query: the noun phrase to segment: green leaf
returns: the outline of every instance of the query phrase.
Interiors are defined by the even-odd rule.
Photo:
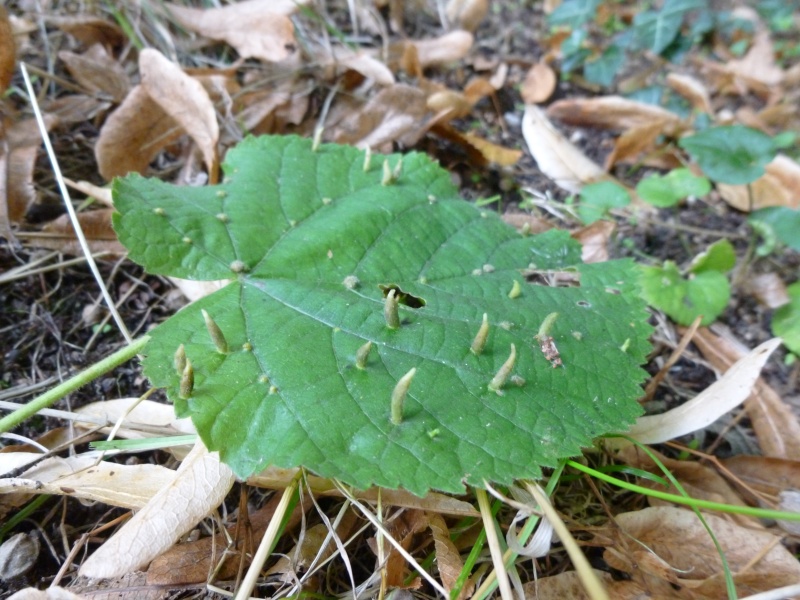
[[[689,152],[709,178],[718,182],[736,185],[749,183],[764,175],[766,165],[775,157],[776,147],[771,137],[750,127],[735,125],[713,127],[679,140],[679,145]]]
[[[635,16],[633,22],[633,29],[640,47],[647,49],[657,54],[661,54],[676,38],[680,30],[685,14],[692,10],[703,8],[706,3],[702,0],[667,0],[660,11],[644,11]]]
[[[735,252],[732,243],[726,239],[721,239],[713,244],[704,252],[696,256],[692,262],[688,270],[693,273],[700,273],[708,271],[717,271],[723,273],[729,271],[735,266],[736,258]]]
[[[650,331],[636,285],[637,271],[630,261],[580,265],[580,248],[565,231],[527,237],[459,198],[448,173],[422,154],[374,156],[365,171],[365,152],[347,146],[324,145],[314,152],[310,141],[293,136],[248,138],[229,152],[222,185],[190,189],[132,175],[115,183],[116,228],[131,257],[151,271],[194,279],[231,278],[228,286],[184,309],[152,331],[143,367],[155,386],[165,387],[180,416],[190,416],[204,442],[243,478],[270,465],[287,468],[300,466],[361,488],[377,485],[423,493],[432,488],[453,491],[488,480],[502,483],[541,475],[541,469],[578,452],[600,434],[625,428],[640,412],[637,402]],[[534,339],[545,316],[558,312],[550,333],[564,366],[555,369]],[[401,411],[402,423],[393,424],[390,398],[415,368]],[[513,343],[517,361],[499,395],[488,386],[508,358]],[[193,382],[178,375],[173,359],[181,343],[192,366]],[[580,280],[578,286],[550,287],[550,272],[567,270]],[[398,328],[387,327],[385,294],[398,298]],[[479,355],[470,350],[486,312],[489,336]],[[205,310],[226,339],[213,341],[200,311]]]
[[[774,313],[772,321],[772,329],[774,334],[783,338],[784,343],[789,350],[796,355],[800,355],[800,282],[797,282],[787,287],[790,302],[778,308]]]
[[[605,217],[610,209],[627,206],[630,202],[630,195],[626,189],[617,183],[607,181],[585,185],[581,190],[580,195],[581,201],[577,209],[578,215],[586,225]]]
[[[784,244],[793,249],[800,251],[800,210],[783,207],[767,207],[753,212],[747,220],[752,224],[759,223],[763,226],[769,227],[774,235]]]
[[[662,176],[655,174],[642,179],[636,187],[637,195],[643,200],[657,207],[672,207],[687,197],[703,197],[711,191],[711,185],[707,178],[700,176],[695,176],[688,168],[677,168]]]
[[[584,65],[584,76],[590,82],[605,86],[610,86],[625,60],[625,53],[618,45],[610,45],[596,60],[587,61]]]
[[[599,2],[599,0],[565,0],[547,18],[549,25],[553,26],[560,25],[566,25],[573,28],[577,28],[587,22],[594,19]]]
[[[663,267],[641,267],[642,273],[640,282],[644,299],[652,306],[661,310],[680,325],[690,325],[696,317],[702,315],[701,325],[709,325],[720,315],[727,305],[730,297],[730,286],[726,276],[717,271],[707,271],[684,278],[673,261],[666,261]]]

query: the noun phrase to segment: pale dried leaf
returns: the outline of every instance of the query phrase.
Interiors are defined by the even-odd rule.
[[[83,94],[70,94],[55,98],[47,98],[42,103],[42,109],[57,119],[59,126],[66,127],[79,123],[85,123],[94,119],[98,114],[106,112],[112,105],[111,100],[103,100],[97,97]]]
[[[502,146],[489,141],[477,135],[470,133],[463,133],[462,136],[465,141],[480,152],[487,163],[497,165],[503,167],[508,167],[517,163],[522,155],[522,151]]]
[[[46,21],[79,40],[84,45],[88,47],[96,44],[100,44],[108,48],[120,47],[127,41],[127,37],[121,28],[116,24],[96,16],[85,14],[78,14],[69,16],[47,16]]]
[[[457,30],[436,38],[421,40],[409,40],[402,43],[411,44],[415,47],[419,63],[422,68],[440,65],[446,65],[460,60],[466,56],[474,43],[474,36],[467,31]]]
[[[309,0],[247,0],[219,8],[201,9],[191,8],[174,4],[165,4],[172,15],[183,27],[212,39],[225,41],[238,51],[242,58],[255,58],[270,62],[279,62],[295,54],[297,50],[293,24],[288,17],[300,6],[306,4]]]
[[[471,32],[475,31],[487,15],[489,8],[489,4],[488,0],[449,0],[446,6],[445,11],[449,22],[457,28]]]
[[[112,190],[108,187],[101,187],[86,181],[73,181],[68,178],[64,178],[65,182],[67,186],[83,193],[87,196],[108,207],[113,207]]]
[[[7,11],[4,7],[0,7],[0,96],[4,95],[10,83],[16,68],[16,45],[14,39],[12,26]]]
[[[211,179],[215,180],[217,157],[216,145],[219,138],[219,129],[214,106],[207,92],[201,83],[185,73],[179,66],[169,60],[155,49],[147,48],[140,52],[139,64],[142,80],[141,84],[153,100],[173,119],[178,123],[197,145],[202,154]]]
[[[49,587],[44,590],[40,590],[33,588],[25,588],[8,597],[7,600],[88,600],[87,596],[78,595],[60,587]]]
[[[550,98],[555,90],[557,82],[557,77],[553,69],[545,61],[540,61],[531,67],[527,73],[522,83],[520,93],[525,104],[538,104],[544,102]]]
[[[800,460],[800,422],[792,410],[771,387],[759,379],[751,396],[744,404],[759,442],[762,453],[767,456],[796,460]],[[701,327],[696,334],[693,340],[709,362],[719,371],[729,370],[731,364],[743,357],[747,350],[729,336],[718,336]]]
[[[107,180],[133,172],[143,173],[154,158],[163,148],[180,138],[183,133],[177,122],[166,113],[151,97],[142,85],[134,87],[120,106],[105,122],[95,145],[95,153],[100,174]]]
[[[176,471],[174,481],[162,489],[118,531],[85,561],[79,570],[80,575],[93,578],[113,578],[140,569],[172,545],[222,502],[235,481],[235,477],[230,469],[221,463],[217,454],[209,453],[199,441]]]
[[[114,209],[99,209],[77,213],[77,219],[93,253],[105,252],[123,256],[127,251],[119,242],[111,224],[111,216]],[[54,220],[47,223],[37,235],[26,234],[26,238],[34,246],[57,250],[66,254],[79,255],[83,253],[82,249],[77,239],[73,225],[68,214],[63,214]]]
[[[716,187],[720,195],[728,204],[741,211],[745,212],[771,206],[782,206],[796,209],[800,208],[800,164],[786,155],[780,154],[766,166],[764,175],[749,185],[752,193],[752,206],[747,185],[731,185],[718,183]]]
[[[782,491],[789,489],[800,490],[800,461],[779,458],[754,455],[737,455],[720,461],[723,466],[736,478],[752,490],[771,496],[776,496]]]
[[[774,272],[769,272],[748,277],[745,283],[745,287],[748,293],[752,295],[763,305],[770,309],[774,309],[786,304],[790,301],[786,288],[785,282]]]
[[[542,233],[553,228],[553,225],[545,218],[527,213],[513,212],[503,212],[501,219],[506,223],[514,227],[519,230],[527,229],[528,233],[533,234]]]
[[[643,152],[648,152],[653,150],[658,139],[663,133],[663,123],[660,121],[654,121],[653,123],[637,126],[627,130],[620,135],[615,142],[612,152],[608,155],[604,166],[607,171],[620,162],[631,162],[637,160]]]
[[[469,114],[472,110],[474,103],[467,99],[463,93],[453,90],[448,89],[435,92],[428,96],[426,103],[427,107],[433,112],[439,114],[445,114],[448,121],[454,119],[462,118]]]
[[[459,552],[451,539],[449,530],[444,520],[440,514],[432,513],[427,513],[428,525],[433,536],[436,555],[436,561],[442,584],[447,591],[451,592],[464,566]],[[472,596],[473,586],[464,586],[457,598],[466,598]]]
[[[118,103],[122,101],[130,90],[130,84],[127,74],[119,62],[113,59],[102,45],[95,44],[82,54],[78,54],[65,50],[58,53],[59,59],[63,61],[74,78],[81,85],[90,93],[101,93],[107,95]]]
[[[73,456],[68,458],[52,457],[44,460],[17,477],[0,479],[0,493],[6,494],[24,492],[39,494],[66,495],[87,500],[98,501],[114,506],[136,509],[141,508],[161,489],[173,481],[176,472],[164,467],[149,464],[133,465],[124,465],[102,461],[98,463],[97,456]]]
[[[139,401],[139,398],[123,398],[90,403],[75,410],[76,414],[91,418],[91,421],[76,420],[76,426],[96,428],[98,420],[102,420],[112,426],[122,418],[124,419],[116,434],[116,438],[133,439],[140,439],[156,436],[165,437],[175,435],[197,433],[190,418],[176,419],[174,408],[170,405],[149,400]],[[100,430],[104,435],[111,431],[108,427]]]
[[[753,388],[765,363],[771,354],[781,343],[781,338],[773,338],[757,347],[738,361],[716,382],[686,403],[663,414],[639,417],[636,422],[626,434],[644,444],[661,443],[704,428],[746,400]],[[616,439],[611,441],[613,446],[618,443]]]
[[[620,131],[653,124],[655,122],[662,123],[665,133],[670,133],[671,128],[677,127],[681,122],[681,118],[677,115],[668,110],[658,106],[624,98],[619,96],[606,96],[597,98],[584,98],[560,100],[550,105],[547,112],[549,116],[574,126],[591,127]]]
[[[587,263],[605,262],[609,259],[608,243],[616,228],[616,223],[609,220],[601,219],[571,233],[571,237],[581,243],[582,249],[582,262]]]
[[[530,105],[526,107],[522,125],[523,135],[530,151],[542,172],[560,187],[572,193],[578,193],[584,184],[606,179],[606,175],[602,168],[587,157],[558,131],[549,120],[543,110],[536,106]]]
[[[735,75],[742,78],[751,86],[769,88],[781,85],[783,78],[783,70],[777,66],[775,59],[775,53],[770,32],[762,27],[755,33],[749,51],[740,59],[729,60],[726,64],[726,68]]]
[[[689,75],[674,73],[670,73],[666,79],[666,83],[676,92],[690,102],[693,108],[699,112],[706,113],[710,115],[714,113],[711,103],[709,92],[703,82]]]
[[[529,582],[523,585],[524,595],[525,600],[590,600],[581,583],[577,571],[569,571],[546,577],[541,577],[534,581]],[[610,573],[595,569],[594,573],[604,585],[610,586],[614,583]],[[632,595],[616,595],[612,596],[616,600],[625,600],[636,597]]]
[[[328,62],[337,67],[339,74],[349,69],[358,72],[366,78],[373,80],[380,85],[388,86],[395,84],[395,79],[390,69],[382,62],[363,50],[355,50],[345,47],[338,47],[334,49],[333,55],[328,57],[319,62],[324,65]]]

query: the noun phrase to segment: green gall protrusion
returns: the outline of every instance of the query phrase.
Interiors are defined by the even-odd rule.
[[[321,201],[323,205],[327,205],[326,206],[332,203],[332,199],[329,197],[323,197]]]
[[[368,341],[359,348],[356,353],[356,362],[355,364],[358,369],[363,370],[366,368],[368,357],[372,347],[372,342]]]
[[[631,339],[630,338],[626,338],[626,339],[620,348],[620,349],[623,353],[627,352],[629,348],[631,343]]]
[[[491,273],[495,271],[495,267],[493,265],[489,264],[485,264],[484,266],[483,264],[482,271],[485,273]]]
[[[583,337],[583,334],[579,331],[575,331],[571,332],[571,334],[575,340],[582,341]]]
[[[395,182],[392,176],[392,171],[387,158],[383,163],[383,173],[382,178],[381,185],[385,186],[390,185]]]
[[[227,192],[223,190],[218,190],[216,193],[216,197],[222,199],[226,197],[227,197]]]
[[[242,346],[242,350],[246,352],[250,352],[254,349],[253,348],[252,344],[248,341],[249,342],[245,342]]]
[[[166,212],[163,208],[159,207],[153,209],[153,213],[159,216],[165,216]]]
[[[312,145],[312,152],[316,152],[318,151],[322,141],[323,131],[324,133],[324,127],[319,127],[315,129]]]
[[[265,384],[269,383],[269,377],[265,375],[261,374],[263,375],[259,376],[258,381],[260,383]]]
[[[510,382],[511,383],[519,387],[521,387],[525,385],[526,381],[524,378],[518,375],[512,375],[509,380]]]
[[[488,318],[487,313],[484,313],[482,319],[482,323],[470,347],[471,352],[476,355],[480,355],[484,348],[488,338],[489,330]]]
[[[236,261],[231,262],[229,266],[230,270],[236,273],[246,272],[247,268],[244,262],[239,260],[234,260]]]
[[[271,385],[269,389],[269,394],[272,395],[273,395],[278,393],[278,389],[277,386],[273,385]]]
[[[508,299],[515,299],[521,296],[521,286],[518,280],[514,280],[512,287],[508,294]]]
[[[194,371],[190,360],[186,358],[185,366],[182,372],[179,387],[179,397],[184,400],[190,398],[192,394],[194,386]]]
[[[490,382],[488,386],[488,389],[501,395],[501,390],[509,376],[515,365],[516,359],[516,348],[513,342],[510,346],[510,355]]]
[[[429,194],[428,199],[429,204],[435,204],[437,201],[438,200],[436,196],[434,195],[430,195]]]
[[[182,375],[186,365],[187,357],[185,351],[185,346],[182,344],[180,344],[175,353],[173,358],[173,362],[175,370],[178,375]]]
[[[395,181],[399,179],[402,172],[402,156],[398,161],[394,168],[392,172],[392,176]]]
[[[525,222],[522,226],[520,232],[520,233],[523,237],[527,237],[530,233],[531,229],[531,226],[529,222]]]
[[[342,282],[343,286],[350,290],[356,289],[360,285],[360,281],[358,277],[354,275],[347,275]]]
[[[217,324],[205,309],[201,309],[201,313],[204,319],[206,328],[214,344],[217,351],[222,354],[228,354],[228,344],[223,333]]]
[[[384,314],[386,325],[391,329],[395,329],[399,328],[400,324],[398,301],[395,289],[390,289],[385,299],[384,308]]]
[[[412,368],[402,377],[398,381],[391,395],[391,422],[395,425],[401,425],[403,417],[403,404],[412,380],[416,372],[416,368]]]
[[[227,223],[229,222],[229,218],[227,214],[223,213],[219,213],[216,215],[216,219],[223,223]]]
[[[540,341],[549,335],[549,333],[552,327],[559,315],[556,311],[547,315],[540,326],[539,330],[535,338]]]
[[[430,439],[434,439],[440,435],[440,428],[436,428],[431,430],[427,431],[427,435],[428,435]]]
[[[368,145],[365,150],[364,160],[363,165],[363,172],[369,172],[371,165],[371,158],[372,156],[371,149]]]
[[[189,237],[183,237],[182,240],[183,243],[188,245],[191,244],[192,244],[193,240]]]

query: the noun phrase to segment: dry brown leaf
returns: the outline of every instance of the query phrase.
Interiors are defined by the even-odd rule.
[[[35,119],[28,119],[13,124],[5,129],[6,134],[5,139],[8,150],[6,168],[6,195],[5,199],[8,224],[13,225],[21,222],[38,199],[38,195],[33,184],[33,173],[39,149],[41,145],[41,136]],[[45,124],[48,131],[55,125],[56,120],[50,115],[44,115]]]
[[[620,162],[628,162],[637,160],[643,152],[648,152],[653,150],[658,139],[663,134],[663,123],[659,121],[654,121],[653,123],[637,126],[627,130],[620,135],[615,142],[613,150],[606,159],[604,167],[607,171]]]
[[[446,6],[445,10],[449,23],[459,29],[473,32],[477,29],[488,13],[489,8],[489,4],[488,0],[449,0]]]
[[[161,108],[167,114],[178,123],[197,145],[203,156],[209,175],[210,184],[217,183],[217,144],[219,137],[219,128],[216,117],[216,111],[208,93],[200,82],[188,75],[177,65],[168,59],[155,49],[145,48],[139,55],[139,66],[142,80],[141,84],[148,94]]]
[[[40,590],[33,588],[25,588],[8,597],[7,600],[88,600],[89,597],[75,594],[63,588],[57,587],[49,587],[44,590]]]
[[[50,16],[46,17],[47,22],[56,26],[63,31],[74,37],[87,47],[96,44],[100,44],[110,49],[122,46],[128,39],[122,29],[114,23],[98,17],[86,14],[79,14],[72,16]]]
[[[571,233],[571,237],[579,242],[582,247],[582,262],[587,263],[605,262],[609,259],[608,243],[616,228],[616,223],[612,221],[602,219],[583,227]]]
[[[532,214],[519,212],[503,212],[501,219],[506,223],[520,230],[526,229],[528,233],[533,234],[542,233],[553,228],[553,224],[546,219]]]
[[[103,100],[97,97],[80,94],[71,94],[46,100],[42,101],[42,109],[55,118],[60,126],[65,127],[79,123],[85,123],[95,118],[99,113],[106,112],[112,105],[111,100]]]
[[[683,74],[671,73],[666,77],[666,83],[676,92],[690,102],[693,108],[699,112],[706,113],[710,115],[714,113],[711,103],[710,96],[706,87],[702,82],[691,76]]]
[[[800,461],[771,457],[743,455],[737,455],[720,461],[724,467],[751,489],[770,496],[777,496],[780,492],[791,489],[800,490]]]
[[[771,206],[782,206],[795,209],[800,208],[800,164],[784,154],[780,154],[766,166],[764,175],[750,184],[752,195],[752,207],[750,201],[750,196],[747,185],[730,185],[718,183],[717,188],[720,195],[728,204],[741,211],[745,212]]]
[[[131,91],[121,105],[108,118],[102,128],[95,146],[95,153],[100,174],[107,180],[133,172],[144,173],[149,164],[162,149],[180,138],[183,132],[175,120],[170,117],[151,97],[142,85],[137,85]]]
[[[531,67],[527,73],[522,83],[520,93],[525,104],[538,104],[544,102],[549,99],[555,90],[557,82],[557,77],[553,69],[545,61],[540,61]]]
[[[428,96],[426,103],[427,107],[434,113],[446,115],[446,120],[450,120],[462,118],[470,113],[474,107],[474,103],[469,100],[463,93],[453,90],[446,89],[446,90],[437,91]]]
[[[654,105],[628,99],[618,96],[606,96],[597,98],[584,98],[560,100],[550,105],[547,112],[549,116],[574,126],[593,127],[617,131],[621,131],[652,124],[656,122],[662,123],[664,133],[670,134],[681,124],[681,118],[667,109]]]
[[[347,47],[338,47],[334,49],[332,56],[329,55],[320,57],[320,62],[323,66],[328,63],[336,67],[339,74],[347,70],[352,70],[358,72],[366,78],[373,80],[380,85],[388,86],[395,84],[395,79],[390,69],[382,62],[363,50],[354,50]]]
[[[619,514],[614,519],[624,533],[622,537],[630,536],[674,569],[683,584],[698,583],[722,573],[720,557],[708,532],[695,514],[689,510],[672,507],[651,507],[639,511]],[[743,527],[712,514],[705,514],[705,518],[722,548],[732,572],[739,575],[745,572],[762,576],[748,581],[748,587],[736,590],[742,595],[775,588],[775,579],[800,578],[800,564],[789,551],[780,544],[781,539],[768,532]],[[630,572],[631,563],[606,550],[604,556],[611,567]],[[624,546],[640,551],[642,547],[627,538]]]
[[[464,140],[479,151],[487,163],[505,167],[511,166],[517,163],[523,154],[521,150],[509,148],[496,144],[474,134],[468,133],[460,134]]]
[[[576,571],[568,571],[547,577],[541,577],[523,585],[524,595],[525,600],[590,600],[590,596],[585,591]],[[594,569],[595,575],[607,587],[607,591],[612,592],[611,588],[615,583],[610,573]],[[630,594],[620,593],[617,589],[613,596],[614,600],[631,600],[638,597],[642,590],[637,587],[637,594]],[[630,584],[633,582],[624,582]]]
[[[440,514],[432,513],[427,513],[428,525],[433,536],[436,555],[436,561],[440,578],[445,589],[450,593],[458,579],[464,565],[459,552],[451,539],[449,530],[444,520]],[[459,599],[467,598],[471,596],[474,590],[474,584],[464,586],[458,596]]]
[[[367,148],[379,149],[385,144],[399,141],[410,147],[427,131],[430,118],[424,92],[414,87],[402,84],[397,84],[384,89],[368,101],[360,111],[353,112],[337,124],[332,135],[333,142]]]
[[[67,186],[82,193],[100,203],[108,207],[113,207],[112,190],[108,187],[100,187],[86,181],[73,181],[68,178],[64,178],[65,182]]]
[[[173,406],[158,402],[136,398],[124,398],[111,400],[94,402],[79,408],[74,411],[78,415],[85,417],[86,421],[76,420],[76,427],[96,429],[99,420],[115,425],[122,417],[122,423],[116,434],[116,438],[131,439],[140,439],[157,436],[163,437],[184,434],[196,433],[194,426],[189,418],[177,419]],[[110,427],[105,427],[99,431],[104,435],[110,432]]]
[[[93,578],[113,578],[140,569],[171,546],[200,520],[204,518],[222,502],[235,481],[235,477],[230,469],[221,463],[218,455],[209,453],[199,441],[177,470],[172,483],[160,489],[143,508],[84,562],[79,571],[80,575]]]
[[[119,242],[111,224],[111,216],[114,209],[99,209],[77,213],[77,218],[86,238],[90,248],[93,253],[105,252],[120,255],[126,254],[127,250]],[[83,251],[77,239],[73,225],[68,214],[64,214],[59,217],[47,223],[42,229],[41,233],[27,232],[19,236],[25,238],[30,244],[42,248],[46,248],[72,255],[80,255]]]
[[[562,135],[547,118],[545,111],[534,105],[528,105],[525,112],[522,125],[523,135],[530,151],[542,172],[561,188],[573,193],[578,193],[585,184],[607,179],[608,177],[601,167],[592,161]]]
[[[421,40],[407,40],[393,47],[393,54],[400,56],[404,54],[405,45],[409,44],[415,46],[417,59],[422,68],[449,64],[460,60],[466,56],[473,45],[474,39],[473,35],[467,31],[457,30],[436,38]]]
[[[16,68],[16,46],[11,25],[7,11],[4,7],[0,7],[0,96],[4,95],[10,83]]]
[[[771,387],[759,379],[750,397],[744,404],[759,442],[762,453],[767,456],[796,460],[800,460],[800,423],[790,408]],[[699,328],[693,340],[708,361],[720,372],[725,372],[736,361],[745,355],[747,350],[730,335],[718,336],[706,328]]]
[[[783,82],[783,71],[775,62],[775,52],[770,32],[763,25],[758,27],[748,52],[740,59],[727,60],[726,67],[731,73],[745,81],[754,92],[760,92],[768,94],[776,91],[776,87]]]
[[[9,149],[5,133],[5,126],[3,120],[0,118],[0,237],[3,237],[14,245],[16,245],[16,239],[13,232],[9,215],[10,205],[8,191],[8,178],[7,178],[9,158]]]
[[[95,44],[82,54],[77,54],[66,50],[58,53],[59,59],[63,61],[69,71],[78,83],[91,93],[101,93],[105,94],[118,103],[122,101],[130,90],[130,84],[127,74],[119,62],[113,59],[102,45]]]
[[[165,3],[170,13],[183,27],[212,39],[224,41],[236,49],[242,58],[255,58],[269,62],[277,62],[282,61],[296,54],[297,48],[294,32],[294,27],[288,16],[295,12],[299,6],[306,4],[309,0],[247,0],[219,8],[199,9]]]
[[[786,288],[785,282],[774,272],[768,272],[748,277],[744,285],[747,292],[755,297],[763,305],[771,309],[774,309],[786,304],[790,301]]]

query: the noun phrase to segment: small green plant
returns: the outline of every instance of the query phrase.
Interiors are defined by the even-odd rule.
[[[590,224],[596,221],[607,217],[611,209],[622,208],[630,204],[631,199],[629,192],[622,186],[612,181],[605,181],[585,185],[581,190],[576,213],[584,224]]]
[[[655,174],[642,179],[636,187],[636,193],[643,200],[656,207],[665,208],[674,206],[688,197],[702,197],[709,193],[711,189],[710,181],[706,177],[694,175],[688,168],[677,168],[662,176]]]
[[[524,237],[491,214],[459,199],[447,173],[423,154],[376,156],[347,146],[321,145],[296,137],[249,138],[229,152],[222,185],[190,189],[132,175],[114,183],[115,227],[132,258],[152,272],[194,279],[231,279],[229,286],[185,308],[154,330],[145,351],[144,370],[155,386],[165,387],[180,416],[191,417],[203,441],[243,478],[267,466],[304,467],[355,486],[403,487],[420,495],[431,488],[460,492],[464,485],[539,477],[541,468],[576,453],[600,434],[625,428],[641,412],[637,402],[650,329],[636,283],[638,269],[628,260],[583,266],[579,247],[564,231]],[[525,273],[572,270],[578,286],[556,287],[527,283]],[[546,321],[546,335],[536,338]]]
[[[641,284],[643,296],[650,305],[663,311],[679,324],[689,325],[699,316],[703,316],[701,324],[707,325],[713,322],[726,307],[730,298],[730,285],[725,273],[731,270],[735,264],[735,254],[732,246],[728,240],[719,240],[694,259],[684,273],[673,261],[666,261],[662,267],[642,266]]]
[[[790,300],[788,303],[776,309],[772,321],[772,329],[774,334],[781,337],[787,348],[795,355],[800,356],[800,281],[788,286],[787,290]]]
[[[768,207],[754,211],[747,220],[752,226],[757,227],[766,240],[772,240],[783,244],[794,250],[800,251],[800,210],[786,207]],[[772,243],[761,247],[757,250],[758,254],[764,256],[772,252],[776,243]]]

